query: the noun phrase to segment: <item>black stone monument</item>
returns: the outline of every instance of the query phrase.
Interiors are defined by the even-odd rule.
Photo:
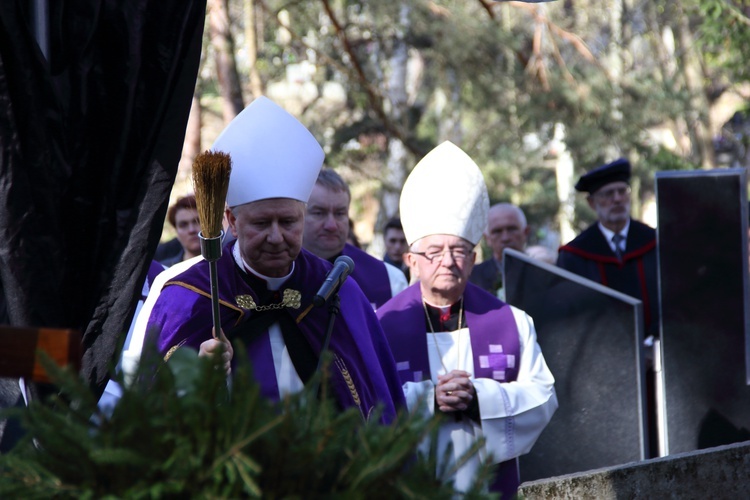
[[[648,438],[645,411],[645,370],[643,347],[643,314],[641,301],[567,271],[531,258],[520,252],[506,249],[504,256],[504,285],[507,302],[527,312],[534,320],[539,343],[547,363],[554,376],[559,408],[529,454],[520,457],[521,481],[527,481],[583,471],[646,459]]]
[[[656,176],[658,223],[657,233],[661,306],[661,334],[666,450],[667,455],[750,440],[750,375],[747,368],[750,357],[748,302],[748,243],[747,182],[745,169],[717,169],[713,170],[658,172]]]

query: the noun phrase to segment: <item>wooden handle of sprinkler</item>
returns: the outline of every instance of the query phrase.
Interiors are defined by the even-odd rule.
[[[199,233],[201,248],[201,253],[204,259],[209,262],[210,284],[211,290],[212,311],[214,330],[214,338],[219,339],[221,328],[218,288],[218,275],[217,262],[221,256],[222,252],[221,244],[223,239],[224,231],[221,231],[220,236],[213,238],[204,238],[201,232]]]
[[[216,260],[209,263],[210,280],[211,288],[212,311],[214,330],[214,338],[220,339],[221,326],[218,291],[218,273]]]

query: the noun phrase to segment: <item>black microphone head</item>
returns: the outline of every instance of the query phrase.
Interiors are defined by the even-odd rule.
[[[340,255],[342,256],[337,257],[334,262],[334,266],[337,264],[345,264],[348,270],[347,275],[351,274],[353,272],[355,265],[353,260],[349,257],[345,255]]]
[[[335,260],[332,267],[328,272],[325,279],[318,292],[313,299],[313,303],[317,308],[326,303],[329,297],[333,294],[337,292],[339,288],[354,269],[354,262],[350,257],[341,255]]]

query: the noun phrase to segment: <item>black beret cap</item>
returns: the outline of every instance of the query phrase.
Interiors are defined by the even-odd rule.
[[[592,194],[603,186],[610,183],[619,181],[628,182],[631,176],[631,166],[628,160],[624,158],[620,158],[612,162],[596,168],[583,175],[575,185],[575,189],[580,192],[587,192]]]

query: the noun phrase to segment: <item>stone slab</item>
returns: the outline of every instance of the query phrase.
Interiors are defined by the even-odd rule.
[[[533,259],[520,252],[506,250],[504,257],[504,280],[507,302],[527,312],[533,318],[542,352],[554,376],[559,408],[529,454],[520,457],[521,478],[525,481],[625,463],[646,458],[647,432],[644,414],[645,396],[645,371],[642,345],[643,335],[641,301],[559,268]]]
[[[658,222],[657,233],[661,306],[661,335],[666,451],[669,455],[750,439],[750,392],[748,366],[750,355],[748,302],[748,252],[747,175],[745,169],[717,169],[708,171],[658,172],[656,176]]]

